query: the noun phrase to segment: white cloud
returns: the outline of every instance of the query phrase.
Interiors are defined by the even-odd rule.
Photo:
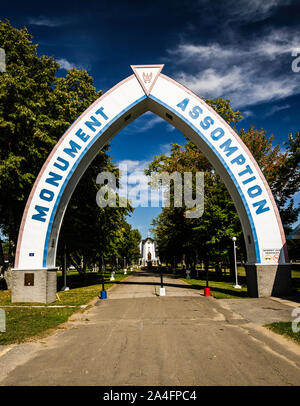
[[[220,15],[224,16],[224,22],[229,25],[229,24],[236,23],[253,22],[260,21],[264,20],[274,13],[278,8],[283,6],[287,6],[292,3],[293,0],[239,0],[238,2],[235,0],[225,0],[227,1],[218,2],[216,6],[219,10]],[[212,0],[200,0],[198,5],[210,4]]]
[[[242,120],[243,120],[254,115],[253,111],[249,110],[245,110],[241,112],[242,116],[243,116]]]
[[[159,145],[159,150],[160,152],[158,153],[163,154],[167,156],[170,156],[171,152],[171,144],[169,143],[167,144],[163,144]]]
[[[149,111],[139,117],[126,127],[123,131],[127,133],[132,133],[133,131],[136,133],[143,133],[152,129],[159,125],[164,125],[167,131],[171,131],[175,128],[167,122],[167,121],[153,113]]]
[[[236,19],[243,21],[259,21],[264,19],[271,15],[274,10],[279,7],[288,5],[293,1],[291,0],[250,0],[252,1],[246,0],[240,0],[237,8],[237,2],[232,0],[232,15],[236,17]]]
[[[147,119],[140,127],[140,131],[143,132],[148,130],[157,125],[155,124],[165,123],[165,119],[164,121],[161,117],[155,115],[154,117],[150,118]]]
[[[206,58],[204,59],[213,58],[222,58],[227,57],[225,58],[231,57],[235,55],[235,50],[227,47],[227,49],[216,43],[213,43],[208,46],[204,45],[183,44],[179,44],[177,48],[169,50],[169,54],[178,56],[182,59],[176,62],[183,62],[190,58]]]
[[[240,67],[233,67],[232,70],[226,73],[219,73],[216,69],[210,68],[204,70],[195,74],[187,74],[184,72],[180,72],[177,76],[177,80],[185,84],[189,88],[199,95],[202,96],[209,96],[215,98],[222,94],[226,94],[230,91],[235,90],[241,86],[242,78],[242,73]]]
[[[235,108],[241,108],[261,103],[279,100],[300,93],[299,82],[299,77],[291,71],[292,55],[292,50],[296,48],[299,43],[299,32],[293,29],[276,29],[264,35],[251,40],[242,42],[237,36],[227,46],[217,43],[203,45],[203,44],[196,45],[188,43],[182,43],[173,49],[167,51],[178,67],[175,78],[200,96],[211,98],[223,97],[230,99]],[[182,64],[189,67],[188,73],[180,68]]]
[[[299,31],[283,28],[281,29],[274,29],[262,36],[260,36],[249,41],[242,42],[239,38],[234,37],[231,44],[226,45],[213,42],[205,45],[201,44],[181,43],[174,49],[167,50],[169,55],[176,57],[174,62],[178,64],[186,64],[188,60],[191,63],[198,63],[209,62],[215,64],[225,60],[227,64],[232,62],[232,60],[238,60],[245,63],[249,62],[249,58],[257,58],[271,61],[275,59],[280,55],[287,54],[291,55],[292,51],[299,48]]]
[[[59,59],[57,61],[60,65],[60,69],[70,70],[71,69],[75,67],[75,65],[67,60],[63,58]]]
[[[64,25],[69,21],[63,19],[57,18],[51,18],[44,16],[39,16],[37,17],[33,17],[29,18],[28,23],[28,24],[32,25],[43,26],[52,27],[56,27]]]
[[[149,184],[150,177],[145,175],[144,171],[148,166],[150,162],[145,160],[140,161],[136,160],[123,160],[116,163],[120,167],[127,170],[127,180],[125,177],[124,171],[120,179],[120,196],[124,197],[128,197],[134,208],[139,206],[144,207],[157,207],[161,206],[162,198],[162,194],[159,190],[151,189]]]
[[[137,172],[143,172],[148,166],[150,162],[145,160],[140,160],[142,161],[136,160],[121,160],[123,161],[118,161],[116,165],[120,166],[121,165],[126,168],[128,173]]]
[[[280,106],[276,105],[272,106],[267,112],[265,115],[266,116],[270,116],[278,112],[283,110],[288,109],[291,107],[289,104],[285,104]]]

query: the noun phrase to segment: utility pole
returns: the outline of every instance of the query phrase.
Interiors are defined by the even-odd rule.
[[[161,286],[160,287],[160,291],[159,296],[165,296],[165,290],[163,282],[163,274],[162,267],[160,264],[160,282]]]
[[[236,282],[234,286],[232,286],[236,289],[241,289],[241,287],[238,283],[237,270],[236,251],[236,243],[235,243],[237,239],[238,238],[234,237],[232,238],[233,242],[234,258],[235,277]]]
[[[124,275],[128,274],[127,273],[126,262],[126,257],[124,257]]]
[[[66,280],[67,268],[66,251],[66,245],[64,245],[64,250],[63,263],[62,270],[63,282],[63,286],[61,290],[62,291],[68,291],[69,289],[70,288],[66,286]]]
[[[102,291],[100,293],[100,299],[107,299],[107,293],[105,289],[104,275],[105,269],[105,265],[103,256],[103,252],[102,254],[101,259],[102,265],[101,263],[102,267]]]

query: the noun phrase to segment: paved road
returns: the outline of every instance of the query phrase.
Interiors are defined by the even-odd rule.
[[[277,307],[287,316],[292,310],[290,306],[265,298],[261,303],[254,298],[253,306],[260,310],[259,322],[255,324],[255,314],[249,310],[249,304],[252,299],[234,300],[229,301],[203,297],[200,292],[177,280],[166,278],[166,297],[158,297],[159,277],[150,274],[140,273],[127,279],[108,292],[108,299],[99,301],[88,311],[72,316],[65,329],[61,329],[49,337],[38,342],[15,346],[0,357],[0,385],[135,385],[173,385],[300,385],[300,355],[299,346],[261,327],[263,308],[270,312]]]

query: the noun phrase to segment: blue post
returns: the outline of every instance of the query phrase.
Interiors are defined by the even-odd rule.
[[[102,290],[101,292],[100,299],[107,299],[107,291],[106,290]]]

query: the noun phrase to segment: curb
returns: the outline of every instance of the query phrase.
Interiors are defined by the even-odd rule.
[[[299,300],[299,302],[293,301],[289,299],[287,299],[276,297],[270,297],[270,299],[271,299],[282,304],[295,308],[296,308],[300,307],[300,298],[298,297],[296,298],[295,296],[295,299]]]

